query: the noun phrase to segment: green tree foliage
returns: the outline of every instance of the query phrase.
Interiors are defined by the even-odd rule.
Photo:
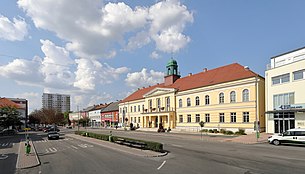
[[[8,106],[0,108],[0,126],[7,128],[11,126],[14,127],[19,126],[23,123],[20,122],[21,117],[20,119],[21,114],[16,108]]]

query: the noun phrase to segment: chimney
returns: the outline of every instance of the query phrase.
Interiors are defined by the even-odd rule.
[[[192,73],[189,73],[188,76],[192,76]]]
[[[209,69],[205,68],[204,67],[203,72],[207,72],[208,70]]]

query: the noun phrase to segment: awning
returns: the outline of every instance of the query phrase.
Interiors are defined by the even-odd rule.
[[[285,110],[273,110],[264,112],[267,114],[274,113],[279,113],[292,112],[296,112],[294,113],[299,112],[305,112],[305,109],[289,109]]]

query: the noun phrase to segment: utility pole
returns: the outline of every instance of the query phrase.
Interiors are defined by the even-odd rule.
[[[79,106],[77,104],[78,117],[78,132],[79,130],[79,125],[80,115]]]

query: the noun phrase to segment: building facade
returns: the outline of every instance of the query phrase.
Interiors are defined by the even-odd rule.
[[[101,116],[102,126],[107,127],[113,127],[118,125],[119,119],[119,105],[118,107],[119,102],[113,102],[111,103],[101,111]]]
[[[237,63],[209,70],[205,69],[201,72],[197,74],[190,74],[182,79],[178,73],[178,65],[176,61],[171,58],[166,67],[167,72],[164,78],[164,83],[144,88],[139,89],[129,96],[120,102],[119,107],[120,114],[122,114],[122,121],[128,123],[138,124],[142,127],[152,128],[156,128],[161,125],[165,128],[173,128],[186,129],[192,131],[199,131],[199,121],[205,122],[204,128],[209,129],[218,129],[237,130],[240,128],[245,129],[247,132],[254,131],[254,124],[259,124],[260,131],[264,131],[265,119],[264,78],[253,72],[247,67],[243,67]]]
[[[45,108],[49,109],[53,109],[57,110],[57,111],[62,113],[66,112],[70,112],[70,95],[60,94],[43,93],[42,98],[42,107]]]
[[[266,83],[266,132],[271,133],[281,133],[289,129],[296,128],[305,128],[305,94],[304,90],[305,84],[305,47],[300,49],[299,49],[276,56],[271,58],[271,63],[267,67],[267,69],[265,73]]]
[[[105,104],[96,105],[90,110],[88,112],[89,120],[90,118],[89,125],[92,127],[100,127],[102,122],[101,116],[101,112],[109,105],[105,103]]]

